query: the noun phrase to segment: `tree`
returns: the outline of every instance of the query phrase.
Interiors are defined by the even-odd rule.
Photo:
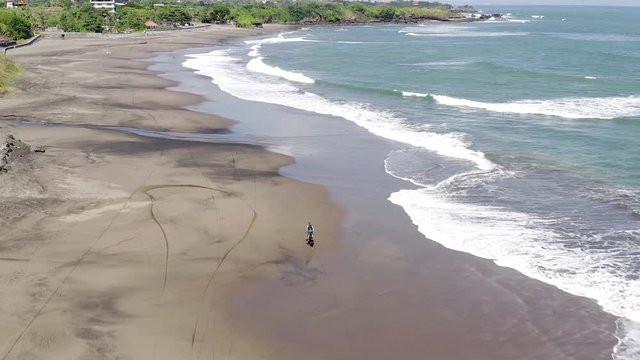
[[[218,3],[206,11],[201,17],[201,21],[205,23],[225,23],[229,18],[231,14],[231,11],[228,4]]]
[[[173,25],[180,25],[185,24],[191,22],[192,18],[190,14],[182,8],[174,6],[167,6],[159,8],[157,12],[157,17],[161,20],[165,22],[169,23]]]
[[[396,9],[394,7],[388,6],[384,6],[380,11],[378,18],[385,21],[392,21],[395,17],[396,13]]]
[[[361,3],[351,3],[350,6],[353,12],[361,16],[365,14],[366,10],[366,7]]]
[[[80,31],[80,27],[75,18],[72,12],[67,10],[68,11],[63,11],[60,16],[59,23],[58,25],[60,29],[64,30],[62,31],[73,32]]]
[[[118,31],[129,30],[136,30],[140,31],[146,29],[144,24],[150,15],[150,10],[131,6],[126,6],[118,9],[116,13],[115,26]]]
[[[290,15],[291,20],[294,22],[298,22],[303,20],[303,19],[311,17],[312,13],[309,8],[309,7],[302,3],[294,2],[296,3],[289,4],[285,7]]]
[[[246,8],[242,7],[236,7],[232,12],[231,17],[235,22],[237,26],[241,27],[245,27],[250,26],[259,22],[257,19],[252,16],[250,12]]]
[[[317,13],[322,21],[331,22],[335,22],[340,20],[343,16],[343,12],[337,4],[333,4],[329,3],[330,4],[325,4],[317,9]]]
[[[20,14],[14,11],[10,10],[6,10],[2,9],[4,10],[0,10],[0,33],[11,38],[16,39],[25,39],[30,38],[33,34],[30,22],[27,18]]]
[[[45,12],[43,8],[39,8],[32,12],[31,18],[32,20],[32,25],[37,28],[45,28],[46,26],[47,17]]]
[[[99,15],[98,11],[91,11],[86,13],[85,13],[81,21],[81,27],[83,31],[98,33],[102,32],[104,21],[104,17]]]

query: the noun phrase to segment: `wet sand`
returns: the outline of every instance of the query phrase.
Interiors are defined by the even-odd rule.
[[[9,115],[0,125],[1,140],[9,133],[46,153],[29,153],[11,160],[9,172],[1,175],[0,296],[0,359],[197,359],[204,358],[251,359],[608,359],[613,345],[613,318],[602,313],[592,301],[578,298],[486,261],[448,250],[423,238],[400,209],[385,200],[401,184],[386,177],[378,160],[394,146],[351,125],[292,112],[287,116],[253,105],[234,102],[213,91],[212,95],[263,121],[288,121],[297,116],[310,121],[299,145],[323,155],[295,160],[254,146],[144,137],[103,126],[119,126],[198,134],[221,133],[233,122],[214,114],[216,109],[198,105],[200,112],[184,109],[208,99],[199,95],[165,90],[176,84],[146,70],[150,63],[141,61],[156,52],[213,45],[231,37],[256,35],[261,31],[221,27],[121,39],[49,40],[9,53],[28,71],[20,92],[0,99],[0,114]],[[303,227],[311,219],[318,230],[318,246],[312,250],[303,242]],[[195,76],[184,80],[194,84],[208,80]],[[324,187],[291,178],[320,181]],[[44,126],[47,122],[77,126]],[[25,118],[31,125],[14,121]]]

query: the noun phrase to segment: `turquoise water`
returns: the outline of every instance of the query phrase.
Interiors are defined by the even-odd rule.
[[[402,207],[426,237],[447,247],[487,258],[570,292],[596,300],[605,310],[620,317],[617,335],[621,342],[613,351],[615,359],[640,359],[640,264],[637,260],[640,253],[640,49],[640,8],[543,7],[486,8],[487,12],[511,13],[504,19],[479,23],[444,23],[311,28],[281,34],[275,37],[248,41],[206,54],[193,55],[184,65],[212,78],[219,88],[242,99],[281,105],[352,121],[376,135],[396,141],[402,146],[383,160],[389,174],[420,186],[391,193],[388,200]]]
[[[561,167],[581,167],[590,176],[605,176],[612,181],[630,185],[640,185],[640,151],[627,151],[638,147],[640,140],[637,136],[640,124],[640,30],[634,23],[640,13],[638,9],[597,9],[580,7],[552,9],[518,8],[512,10],[514,18],[525,19],[530,23],[509,22],[416,26],[353,27],[346,29],[311,30],[306,38],[323,42],[281,43],[265,47],[263,51],[270,64],[286,69],[297,69],[315,80],[314,93],[336,100],[347,99],[370,103],[380,110],[392,109],[400,116],[417,123],[445,124],[453,131],[460,131],[470,135],[475,148],[487,153],[535,154],[543,161],[550,161]],[[473,108],[452,108],[440,105],[431,98],[400,98],[392,90],[441,95],[480,102],[501,104],[528,99],[541,101],[548,114],[568,113],[570,117],[581,117],[582,121],[564,121],[553,116],[514,115],[498,107],[500,111],[479,111]],[[562,98],[580,99],[556,108]],[[611,121],[593,121],[592,117],[619,117]],[[531,14],[546,16],[541,20],[530,19]]]

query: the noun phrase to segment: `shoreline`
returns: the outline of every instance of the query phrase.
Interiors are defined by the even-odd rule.
[[[375,288],[381,288],[380,294],[400,293],[406,291],[426,303],[407,305],[395,295],[397,303],[387,304],[370,313],[370,317],[379,317],[389,313],[419,316],[431,304],[439,304],[438,295],[426,294],[432,289],[390,289],[380,279],[391,279],[395,285],[405,280],[411,284],[420,284],[434,275],[440,285],[443,279],[465,278],[469,282],[464,285],[443,284],[452,295],[464,288],[480,299],[508,308],[524,301],[527,309],[512,314],[518,321],[538,329],[545,328],[561,339],[573,329],[590,328],[593,332],[585,337],[593,336],[599,340],[573,340],[601,344],[589,349],[571,349],[572,345],[563,341],[547,341],[529,348],[534,342],[522,345],[522,352],[509,354],[508,359],[537,357],[546,352],[545,358],[554,357],[608,359],[616,341],[613,335],[615,317],[602,311],[594,300],[568,294],[553,286],[528,277],[511,269],[500,267],[491,261],[447,249],[424,238],[401,209],[388,202],[385,195],[412,185],[391,177],[382,168],[382,161],[394,146],[393,142],[379,138],[343,119],[319,115],[271,104],[264,104],[241,100],[222,92],[205,77],[182,69],[170,71],[162,76],[173,80],[182,79],[182,84],[172,89],[204,95],[207,101],[193,108],[235,118],[241,121],[232,129],[235,134],[272,134],[277,145],[286,148],[299,161],[282,169],[284,175],[326,186],[347,210],[346,243],[340,254],[330,254],[323,258],[324,268],[339,269],[334,276],[341,278],[354,276],[360,281],[365,274],[376,274],[361,291],[368,292]],[[329,308],[322,317],[342,316],[333,324],[313,325],[324,328],[315,335],[304,336],[298,333],[301,328],[307,330],[308,324],[288,323],[281,331],[280,340],[296,338],[310,346],[325,332],[339,333],[339,324],[350,320],[359,322],[359,316]],[[276,298],[285,301],[290,296],[302,296],[306,299],[323,298],[312,302],[318,309],[336,301],[311,291],[286,295],[287,289],[273,282],[252,295],[255,299]],[[365,326],[355,333],[364,330],[365,334],[348,336],[349,340],[370,348],[366,357],[385,358],[382,354],[390,350],[370,345],[380,343],[387,348],[397,346],[401,343],[371,336],[371,329]],[[404,344],[407,354],[422,354],[430,347],[437,347],[449,337],[458,337],[463,343],[466,336],[459,336],[477,323],[478,319],[471,315],[456,332],[453,326],[437,340],[428,340],[421,351]],[[503,315],[497,308],[482,315],[498,321],[486,336],[505,336],[515,343],[523,340],[513,336],[524,329],[508,329],[499,320]],[[394,339],[402,334],[410,338],[424,329],[410,316],[404,327],[386,335]],[[249,321],[261,318],[263,331],[271,333],[282,321],[250,311]],[[472,354],[477,358],[503,358],[505,349],[481,349]],[[567,324],[558,324],[559,318],[550,318],[547,309],[564,308],[562,318]],[[267,122],[275,129],[288,129],[279,139],[260,123]],[[358,299],[362,307],[374,306],[376,295],[371,299]],[[282,351],[281,356],[309,356],[307,352]],[[451,356],[452,349],[439,353],[429,352],[435,359]],[[250,302],[239,308],[239,314],[256,307],[259,303]],[[304,122],[309,131],[292,131],[297,121]],[[436,275],[415,272],[412,267],[436,270]],[[499,287],[501,295],[478,289],[480,283],[492,290]],[[345,344],[333,357],[342,358],[350,345]],[[298,308],[300,318],[308,318],[310,309]],[[444,268],[449,267],[456,262],[456,275],[451,276]],[[375,259],[374,264],[358,264],[369,256]],[[347,136],[352,146],[346,146],[339,140]],[[339,348],[343,342],[332,339],[332,346]],[[261,114],[261,121],[254,121],[250,114]],[[534,339],[541,334],[532,333],[522,337]],[[393,230],[383,228],[384,222],[390,222]],[[381,183],[369,187],[372,177]],[[309,136],[324,140],[309,143]],[[379,200],[363,199],[373,195],[379,196]],[[310,154],[326,153],[318,159]],[[538,299],[539,292],[545,293],[545,299]],[[449,304],[454,309],[464,304]],[[265,314],[281,313],[273,309]],[[333,285],[325,284],[327,293]],[[200,53],[202,49],[195,49],[190,53]],[[181,68],[177,60],[173,68]],[[410,268],[398,271],[397,266]],[[569,315],[573,311],[582,315]],[[287,329],[299,329],[295,333]],[[301,145],[295,141],[299,136]],[[323,351],[321,346],[314,351]]]
[[[598,359],[610,354],[599,353],[600,344],[608,341],[608,319],[590,300],[575,297],[485,260],[448,250],[423,238],[400,208],[389,203],[384,196],[402,182],[387,178],[379,184],[370,180],[386,176],[378,161],[393,145],[339,119],[327,123],[327,117],[281,110],[234,99],[204,87],[206,95],[180,95],[189,109],[207,110],[207,101],[225,102],[227,111],[254,118],[254,123],[242,128],[260,130],[257,114],[271,121],[309,120],[310,134],[346,130],[352,145],[345,148],[337,138],[323,135],[314,145],[303,139],[285,144],[294,148],[327,152],[323,156],[290,158],[245,146],[200,144],[146,138],[92,129],[56,128],[21,130],[21,135],[36,144],[60,142],[47,153],[74,161],[55,165],[73,173],[73,189],[57,189],[62,194],[72,194],[83,188],[86,198],[46,216],[41,232],[66,232],[52,217],[71,219],[74,228],[64,235],[79,247],[86,243],[72,234],[106,228],[107,239],[95,240],[101,251],[89,250],[90,261],[68,259],[76,284],[62,283],[62,300],[54,300],[54,310],[78,312],[68,320],[52,311],[45,320],[34,321],[37,331],[27,327],[22,334],[33,335],[53,325],[70,324],[76,327],[51,337],[59,352],[45,358],[70,358],[61,345],[70,342],[75,350],[94,351],[116,346],[118,353],[147,357],[149,348],[164,358],[209,354],[225,354],[232,349],[236,358],[373,358],[406,357],[504,359],[560,357]],[[189,132],[215,132],[231,124],[219,117],[189,114],[189,123],[176,126],[175,117],[192,111],[176,111],[178,100],[168,99],[161,109],[172,113],[164,118],[127,117],[117,122],[105,115],[100,123]],[[336,239],[325,254],[308,259],[305,245],[296,243],[299,224],[310,211],[323,239]],[[129,274],[119,268],[132,261],[135,273],[147,273],[144,261],[161,237],[189,240],[177,253],[164,249],[152,250],[154,267],[162,269],[165,254],[177,255],[173,262],[164,262],[166,271],[120,282]],[[146,79],[146,93],[131,95],[129,103],[116,95],[116,106],[149,106],[165,87],[175,88],[195,86],[194,74],[182,84]],[[235,252],[221,273],[207,271],[207,264],[227,255],[207,240],[211,231]],[[243,249],[241,230],[248,226],[262,236],[250,238],[252,247]],[[160,289],[131,290],[151,280],[157,285],[164,278],[170,280]],[[156,234],[136,243],[123,235],[129,232]],[[35,248],[40,255],[59,252],[54,242]],[[109,212],[125,198],[126,220]],[[213,194],[219,185],[239,196],[228,198]],[[209,201],[238,215],[229,217],[205,204]],[[576,312],[557,319],[555,307]],[[79,120],[59,115],[58,121],[81,125]],[[210,218],[217,218],[224,226],[208,229]],[[0,304],[0,316],[10,315],[6,300]],[[18,228],[28,235],[33,216]],[[184,298],[190,294],[201,294],[203,286],[206,300]],[[202,188],[176,190],[187,181]],[[32,159],[43,169],[52,158]],[[290,179],[315,180],[327,188]],[[37,358],[37,350],[15,347]],[[177,346],[156,348],[164,339]],[[46,178],[54,181],[65,176],[59,172]],[[96,186],[116,199],[104,199]],[[90,283],[95,275],[100,275],[100,286]],[[146,71],[134,64],[133,75]],[[89,173],[92,182],[77,183]],[[0,334],[10,334],[12,328],[4,326]],[[329,167],[318,166],[342,157]],[[0,275],[9,274],[8,268],[0,267]],[[137,336],[146,329],[154,336]],[[215,118],[221,122],[211,127],[208,122]],[[143,305],[153,303],[155,314]],[[570,330],[590,328],[577,335]],[[125,89],[124,83],[115,82],[114,87]],[[75,269],[84,269],[84,276],[76,275]],[[166,292],[175,283],[183,287]],[[250,203],[257,218],[241,199]],[[272,239],[266,243],[259,240],[263,235]],[[89,115],[94,108],[79,108]],[[574,349],[583,340],[584,349]],[[96,197],[104,203],[96,207]],[[13,318],[4,323],[20,323]],[[252,219],[262,221],[253,227]],[[107,297],[103,303],[96,295]]]

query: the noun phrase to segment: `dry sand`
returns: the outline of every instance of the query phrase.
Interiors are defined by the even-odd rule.
[[[281,177],[276,171],[293,159],[250,146],[195,143],[145,138],[112,130],[81,126],[41,126],[45,123],[111,125],[180,131],[211,131],[228,126],[229,121],[209,115],[185,110],[181,107],[198,102],[200,97],[163,90],[172,83],[145,70],[149,63],[132,60],[151,57],[152,52],[211,45],[229,37],[253,35],[265,30],[214,27],[113,39],[43,40],[35,45],[8,52],[27,72],[17,91],[0,99],[0,146],[9,133],[29,145],[47,150],[38,154],[23,147],[9,156],[8,172],[0,174],[0,352],[0,359],[198,359],[202,358],[253,359],[264,357],[260,349],[226,311],[238,291],[279,273],[291,261],[308,263],[314,254],[328,250],[337,243],[321,242],[312,251],[304,242],[304,225],[311,219],[327,239],[338,239],[342,215],[324,188]],[[21,124],[14,119],[29,119],[37,125]],[[304,205],[313,200],[313,209]]]

